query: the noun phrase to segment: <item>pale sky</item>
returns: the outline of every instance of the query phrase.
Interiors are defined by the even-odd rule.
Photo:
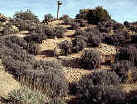
[[[72,17],[75,17],[77,13],[78,13],[80,9],[93,8],[94,8],[97,6],[103,6],[108,11],[112,18],[119,22],[123,22],[127,20],[128,21],[130,22],[137,21],[137,0],[62,0],[63,2],[63,4],[60,10],[60,16],[64,14],[67,14]],[[56,2],[56,0],[0,0],[0,13],[2,13],[8,16],[12,17],[15,13],[17,11],[30,9],[31,11],[41,19],[44,17],[44,14],[50,13],[54,16],[56,16],[57,7]]]

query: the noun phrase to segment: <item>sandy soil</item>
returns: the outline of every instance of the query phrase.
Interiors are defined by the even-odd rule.
[[[13,75],[11,75],[4,71],[3,67],[0,63],[0,96],[7,96],[10,91],[14,89],[18,89],[20,85],[19,84],[12,76]],[[1,60],[0,62],[1,64]]]

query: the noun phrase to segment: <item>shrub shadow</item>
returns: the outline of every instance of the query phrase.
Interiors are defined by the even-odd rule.
[[[39,55],[45,55],[47,57],[54,57],[54,51],[52,50],[45,50],[41,52],[40,51]]]
[[[11,101],[1,96],[0,97],[0,103],[7,104]]]
[[[64,59],[66,58],[62,59],[61,60],[62,65],[66,67],[77,68],[81,68],[80,64],[79,63],[79,59],[77,58],[72,59],[74,58],[68,59]]]

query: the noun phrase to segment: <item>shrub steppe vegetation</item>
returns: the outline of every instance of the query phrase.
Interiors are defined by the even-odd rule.
[[[77,14],[75,19],[71,18],[67,15],[62,16],[59,20],[54,19],[51,14],[46,14],[44,20],[41,22],[30,10],[18,12],[10,19],[5,22],[1,21],[0,24],[0,83],[0,99],[2,103],[9,104],[135,104],[137,97],[137,66],[136,62],[137,56],[136,34],[137,26],[133,23],[128,23],[126,20],[124,24],[122,24],[112,20],[108,12],[102,7],[98,7],[94,9],[86,9],[80,10],[79,14]],[[100,49],[102,44],[104,44],[113,47],[115,53],[108,51],[105,46],[104,49]],[[112,54],[115,62],[109,60],[112,60]],[[108,61],[105,62],[101,61],[104,59]],[[27,33],[21,33],[27,30]],[[103,50],[103,53],[97,50]],[[80,24],[85,23],[87,24]]]

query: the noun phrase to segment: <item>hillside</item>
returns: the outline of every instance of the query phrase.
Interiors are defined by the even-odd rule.
[[[132,24],[128,23],[121,24],[111,19],[107,11],[101,7],[98,7],[94,9],[84,9],[76,16],[77,18],[73,19],[68,16],[62,17],[58,20],[52,18],[51,20],[46,18],[41,22],[31,11],[19,12],[12,18],[1,21],[0,30],[0,91],[0,99],[2,103],[9,104],[77,104],[135,104],[137,97],[137,34],[137,27]]]

